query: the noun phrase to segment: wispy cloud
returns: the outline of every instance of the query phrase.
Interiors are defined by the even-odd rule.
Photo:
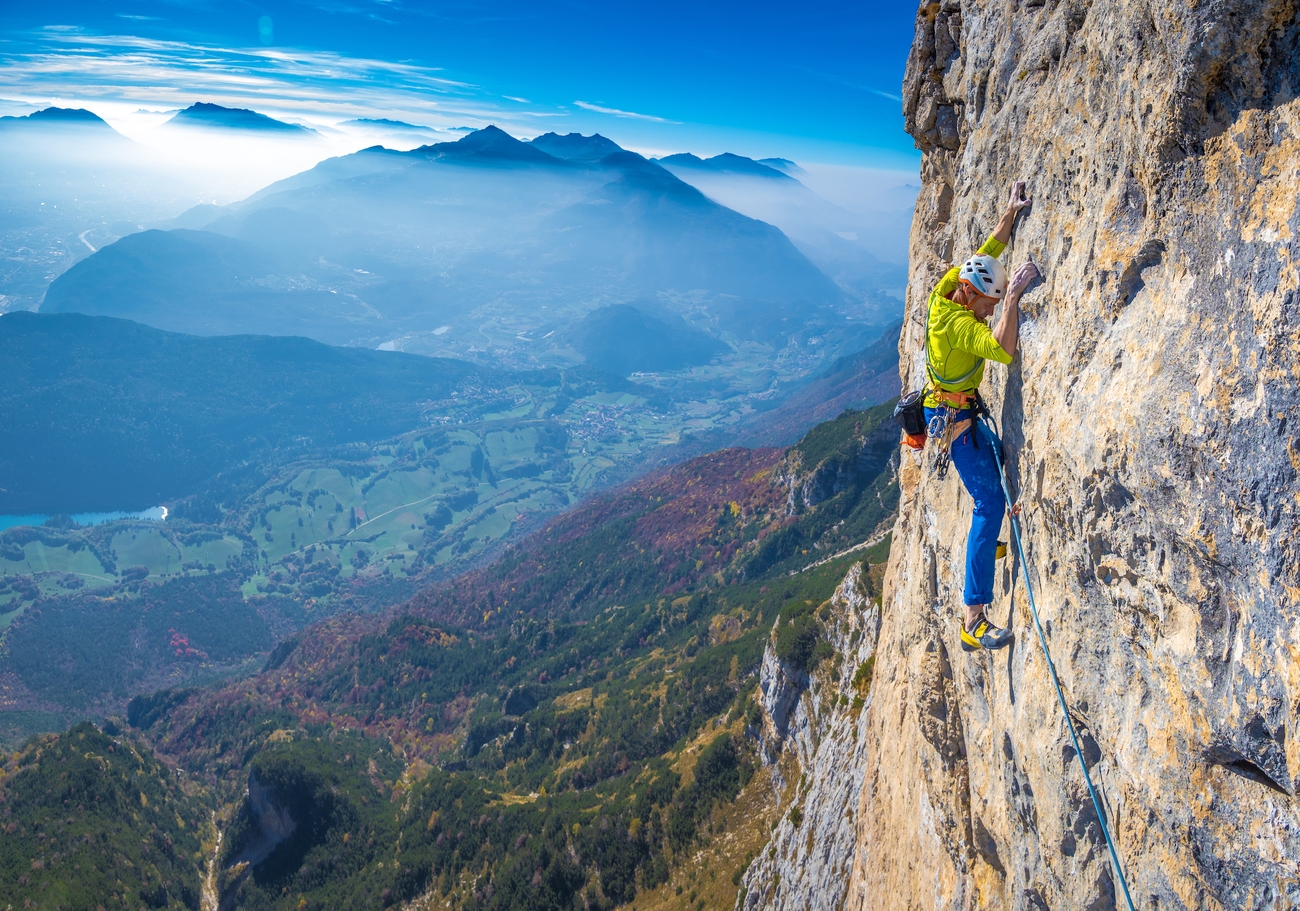
[[[77,99],[90,104],[99,101],[147,107],[177,107],[201,100],[308,118],[411,115],[447,124],[508,122],[528,113],[513,105],[506,111],[484,87],[450,78],[436,67],[293,48],[238,48],[132,36],[95,34],[75,27],[46,27],[0,46],[0,91],[19,97]]]
[[[612,108],[581,101],[574,101],[575,105],[585,110],[617,117],[634,119],[662,123],[679,123],[661,117]]]
[[[900,96],[857,82],[845,78],[841,76],[801,66],[795,66],[794,69],[828,80],[852,89],[868,93],[900,103],[902,100]]]

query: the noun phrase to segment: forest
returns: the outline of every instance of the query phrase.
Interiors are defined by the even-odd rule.
[[[454,906],[474,909],[616,907],[664,886],[695,852],[717,853],[725,841],[725,812],[757,772],[755,674],[768,643],[796,671],[810,670],[830,653],[818,612],[854,561],[883,562],[889,540],[841,554],[843,529],[885,528],[897,498],[893,448],[881,446],[890,407],[845,413],[789,450],[724,450],[648,476],[570,510],[487,566],[421,592],[401,607],[377,614],[340,614],[279,641],[257,674],[226,685],[162,688],[132,700],[123,718],[111,721],[142,756],[153,750],[192,784],[191,807],[221,807],[207,839],[217,859],[215,888],[247,908],[386,908],[432,890]],[[137,597],[153,599],[143,637],[173,652],[211,648],[202,609],[182,615],[162,586],[139,580]],[[220,605],[231,584],[216,574],[177,600]],[[295,821],[282,841],[265,820],[268,806]],[[273,627],[248,619],[246,653]],[[840,482],[825,498],[805,493],[833,474]],[[717,873],[738,881],[743,857]],[[74,636],[71,613],[61,631]]]
[[[0,512],[84,512],[137,509],[191,493],[199,482],[254,457],[301,444],[308,433],[319,447],[387,437],[419,425],[423,410],[465,383],[493,382],[465,362],[325,346],[305,339],[244,336],[205,338],[168,333],[120,319],[69,314],[50,315],[20,312],[0,317],[0,350],[13,380],[0,395]]]

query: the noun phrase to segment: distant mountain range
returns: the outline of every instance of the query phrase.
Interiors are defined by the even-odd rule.
[[[807,173],[795,163],[782,158],[757,161],[727,152],[704,160],[688,152],[657,159],[659,164],[719,203],[779,227],[809,259],[853,297],[862,300],[875,320],[889,321],[901,314],[901,301],[884,293],[902,288],[906,282],[906,265],[880,261],[862,242],[876,227],[863,225],[863,219],[816,194],[797,178]]]
[[[759,164],[765,165],[793,177],[797,179],[802,175],[806,175],[806,171],[794,162],[790,160],[782,158],[766,158],[757,160]]]
[[[41,310],[121,316],[173,331],[212,335],[239,332],[304,335],[331,343],[376,345],[394,338],[408,339],[407,350],[509,349],[521,358],[570,357],[557,347],[566,336],[550,331],[580,320],[596,306],[653,299],[734,345],[746,339],[780,347],[798,333],[832,331],[845,294],[776,228],[723,207],[662,167],[601,137],[546,135],[524,143],[490,126],[452,142],[434,143],[406,153],[376,148],[329,160],[230,206],[193,209],[174,224],[195,230],[150,231],[111,244],[68,270],[50,287]]]
[[[730,153],[723,153],[708,159],[702,159],[690,153],[680,153],[657,159],[662,165],[672,168],[676,168],[735,174],[739,174],[773,180],[793,180],[790,176],[782,170],[752,159]]]
[[[584,136],[578,133],[571,133],[564,135],[549,132],[530,140],[532,145],[553,156],[566,160],[596,162],[609,155],[624,151],[620,146],[599,134]]]
[[[437,141],[447,136],[449,132],[433,128],[385,118],[356,118],[335,124],[335,129],[349,133],[360,133],[375,139],[385,146],[404,148]]]
[[[226,207],[206,202],[165,223],[162,219],[199,188],[156,151],[127,139],[89,110],[52,108],[23,117],[0,118],[0,150],[9,166],[0,177],[0,246],[43,252],[21,256],[0,283],[1,307],[122,316],[171,330],[212,335],[243,332],[305,335],[321,341],[465,357],[502,357],[518,365],[606,359],[574,347],[580,335],[558,331],[603,306],[648,304],[641,312],[675,313],[733,350],[749,341],[777,348],[819,336],[838,354],[862,345],[841,320],[845,313],[861,314],[878,327],[895,317],[898,303],[880,290],[902,286],[900,267],[879,262],[856,240],[854,217],[814,194],[797,179],[798,166],[784,159],[757,161],[729,153],[704,159],[686,153],[651,162],[600,135],[547,133],[525,143],[492,126],[444,143],[433,129],[382,117],[343,121],[339,127],[409,151],[374,148],[328,160]],[[221,129],[231,138],[314,138],[318,133],[250,110],[198,102],[173,115],[165,130]],[[112,242],[147,225],[194,233],[155,232]]]
[[[382,118],[358,118],[341,122],[337,126],[370,126],[396,130],[405,130],[427,132],[431,132],[432,128],[415,125],[400,121]]]
[[[248,109],[222,107],[216,104],[199,102],[178,112],[166,122],[166,126],[210,129],[261,132],[303,137],[319,135],[315,130],[298,125],[283,122]]]
[[[248,109],[228,108],[216,104],[199,102],[177,112],[166,122],[167,126],[267,132],[285,134],[318,135],[315,130],[299,125],[287,123]],[[111,134],[125,139],[100,117],[89,110],[51,107],[22,116],[0,116],[0,130],[43,130],[73,128],[87,128],[101,131],[104,136]],[[355,121],[361,123],[385,124],[398,127],[398,121]],[[411,125],[399,124],[405,128]]]
[[[98,131],[104,136],[112,135],[124,139],[113,128],[97,115],[85,109],[75,109],[51,107],[27,115],[0,117],[0,129],[11,133],[16,130],[39,131],[57,130],[71,128],[89,129]]]

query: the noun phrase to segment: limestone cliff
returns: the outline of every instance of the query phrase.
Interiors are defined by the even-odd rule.
[[[247,795],[247,806],[253,822],[254,835],[250,841],[233,861],[232,867],[246,862],[250,868],[260,863],[282,842],[291,836],[297,829],[297,824],[287,808],[280,801],[275,788],[264,783],[254,769],[249,773]]]
[[[855,564],[821,613],[825,620],[826,637],[836,649],[834,657],[820,663],[811,677],[780,661],[769,643],[761,669],[759,690],[763,711],[762,760],[774,767],[773,784],[790,805],[780,819],[765,850],[754,860],[742,881],[736,908],[751,911],[773,907],[799,908],[808,911],[834,911],[842,906],[854,854],[856,838],[855,817],[864,774],[868,766],[865,705],[869,695],[872,661],[880,619],[877,603],[869,597],[862,564]],[[783,753],[793,754],[794,763],[779,763]],[[800,777],[787,782],[783,769]]]
[[[1295,555],[1299,482],[1300,362],[1300,26],[1293,0],[944,0],[922,4],[903,93],[907,125],[923,152],[922,184],[911,240],[911,275],[901,351],[904,387],[918,386],[925,295],[942,270],[989,234],[1012,180],[1026,178],[1035,204],[1020,221],[1007,265],[1033,255],[1046,277],[1025,299],[1020,355],[1009,369],[990,364],[983,390],[1005,438],[1012,484],[1021,492],[1031,571],[1050,644],[1139,908],[1290,908],[1300,905],[1300,565]],[[865,760],[846,908],[1113,908],[1121,899],[1027,612],[1018,566],[1002,566],[994,618],[1014,628],[1018,642],[1003,653],[966,655],[957,643],[969,501],[954,472],[942,483],[908,457],[900,474],[904,495],[885,586],[871,702],[864,716],[866,749],[855,742],[828,769]],[[843,888],[827,870],[824,889]]]

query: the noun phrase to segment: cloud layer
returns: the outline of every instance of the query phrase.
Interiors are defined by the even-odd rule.
[[[137,108],[174,108],[202,100],[232,106],[251,106],[274,115],[325,123],[357,116],[389,116],[448,127],[467,121],[480,124],[503,120],[523,127],[529,116],[554,112],[510,109],[479,86],[445,77],[437,69],[405,63],[280,47],[239,48],[115,35],[95,35],[73,27],[51,26],[8,43],[0,57],[0,94],[40,105],[60,100],[107,103],[121,114]]]

